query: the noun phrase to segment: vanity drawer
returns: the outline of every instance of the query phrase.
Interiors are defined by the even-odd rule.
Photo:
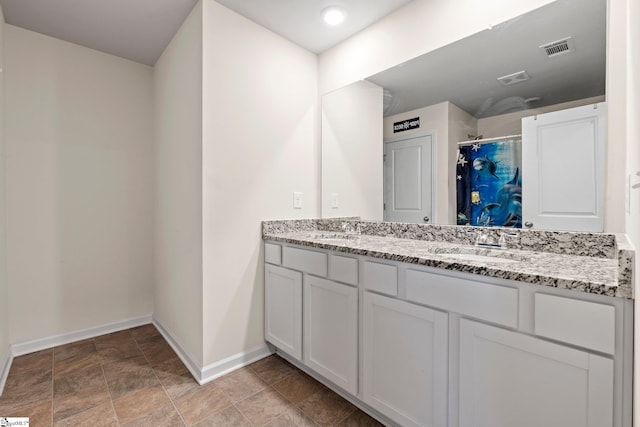
[[[264,247],[265,250],[264,253],[265,262],[272,264],[280,265],[282,261],[281,245],[266,243],[265,242]]]
[[[365,289],[374,291],[394,296],[396,296],[398,292],[397,275],[397,266],[366,261],[365,261],[363,271],[363,279]]]
[[[327,276],[327,253],[285,246],[282,251],[282,265],[295,270],[301,271],[320,276],[325,277]]]
[[[518,328],[518,289],[490,284],[466,279],[418,271],[409,269],[406,275],[406,296],[407,300],[431,306],[437,308],[465,315],[514,328]]]
[[[356,285],[358,284],[358,260],[354,258],[329,254],[329,278],[333,280],[349,284]]]
[[[554,339],[583,347],[610,354],[615,354],[615,308],[609,305],[546,294],[535,293],[534,330],[536,335]]]

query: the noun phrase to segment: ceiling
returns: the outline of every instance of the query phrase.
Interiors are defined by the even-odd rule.
[[[151,66],[155,63],[198,0],[0,0],[6,23]],[[218,2],[312,52],[318,53],[340,42],[410,1],[410,0],[217,0]],[[330,5],[343,7],[347,14],[345,22],[337,27],[327,27],[321,20],[321,10]]]
[[[486,117],[601,95],[605,94],[606,46],[606,0],[559,0],[548,5],[382,72],[366,79],[385,88],[385,117],[449,100],[476,118]],[[567,37],[572,38],[575,51],[549,58],[539,46]],[[502,85],[496,78],[525,70],[530,80],[508,86]]]
[[[390,13],[410,2],[410,0],[264,0],[216,0],[216,1],[310,51],[315,53],[319,53],[335,45],[379,20]],[[322,19],[322,10],[330,6],[338,6],[346,12],[346,19],[341,25],[334,27],[327,26]]]

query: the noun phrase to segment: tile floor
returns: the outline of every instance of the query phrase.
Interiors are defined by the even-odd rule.
[[[18,357],[14,359],[0,403],[0,417],[30,417],[30,427],[71,426],[199,426],[381,426],[376,421],[310,377],[277,356],[268,357],[202,386],[196,383],[180,360],[153,325],[146,325]]]

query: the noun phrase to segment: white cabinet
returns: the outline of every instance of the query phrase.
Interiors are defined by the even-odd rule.
[[[302,359],[302,273],[265,263],[265,339],[280,349],[298,360]]]
[[[609,427],[613,425],[613,360],[584,351],[560,345],[527,335],[463,319],[460,323],[460,400],[460,427]]]
[[[448,348],[447,343],[448,317],[445,313],[365,291],[363,306],[364,312],[363,335],[363,394],[365,402],[402,426],[446,427],[447,423],[447,402]]]
[[[604,189],[606,142],[606,104],[600,103],[528,117],[522,120],[522,154],[523,166],[522,171],[523,225],[538,229],[603,232]]]
[[[305,276],[304,283],[304,359],[305,364],[345,390],[353,394],[357,394],[358,301],[358,293],[357,288],[311,276]]]

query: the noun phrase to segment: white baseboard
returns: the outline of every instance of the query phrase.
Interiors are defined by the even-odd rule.
[[[13,360],[13,356],[11,352],[11,348],[8,347],[3,361],[0,358],[0,396],[2,396],[11,365]]]
[[[273,354],[265,342],[263,344],[244,352],[242,352],[206,366],[202,369],[201,384],[207,383],[219,377]]]
[[[206,366],[202,367],[187,353],[169,331],[154,317],[153,323],[188,369],[196,381],[201,385],[205,384],[217,378],[272,354],[266,343],[244,352],[242,352]]]
[[[11,346],[11,353],[14,357],[23,355],[65,344],[91,338],[110,333],[151,323],[153,319],[151,315],[139,317],[75,331],[34,340],[13,344]]]
[[[200,384],[202,384],[201,379],[201,369],[199,365],[191,356],[188,352],[187,353],[170,332],[159,322],[157,318],[153,317],[153,324],[176,353],[182,361],[196,381]]]

